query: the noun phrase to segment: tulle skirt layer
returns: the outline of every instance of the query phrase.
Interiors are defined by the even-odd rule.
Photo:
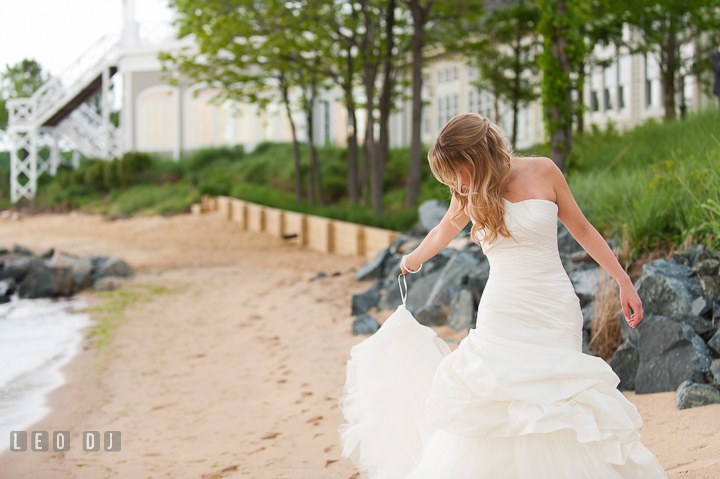
[[[633,460],[623,465],[611,465],[606,459],[596,443],[580,443],[572,429],[564,429],[549,433],[532,433],[514,437],[500,438],[480,438],[461,436],[437,428],[418,457],[410,474],[403,479],[436,479],[441,478],[464,479],[641,479],[667,477],[654,456],[638,442],[631,454]]]

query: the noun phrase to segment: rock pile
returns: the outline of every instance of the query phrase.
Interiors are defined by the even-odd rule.
[[[632,330],[620,316],[619,320],[625,342],[615,353],[610,364],[621,379],[619,390],[635,390],[638,394],[655,392],[676,391],[677,408],[682,409],[720,401],[720,336],[717,326],[720,315],[720,252],[713,252],[702,245],[694,245],[673,256],[672,260],[662,259],[644,265],[641,276],[634,284],[643,303],[644,319]]]
[[[619,389],[646,393],[677,390],[678,409],[720,400],[720,335],[715,324],[720,317],[720,252],[713,252],[698,244],[673,256],[672,260],[663,259],[644,265],[642,275],[634,284],[643,303],[644,318],[636,328],[629,328],[621,312],[618,317],[624,340],[609,363],[620,379]],[[407,308],[420,323],[426,325],[447,325],[459,330],[475,327],[477,308],[489,275],[489,264],[480,247],[469,239],[469,224],[448,246],[424,264],[419,273],[406,275],[408,289]],[[372,280],[368,291],[352,296],[353,334],[372,334],[380,327],[369,313],[374,307],[378,310],[395,310],[402,302],[397,280],[401,257],[416,248],[430,229],[438,225],[449,205],[437,200],[431,200],[420,205],[418,224],[402,234],[386,249],[358,269],[355,276],[358,281]],[[562,224],[558,221],[558,249],[564,267],[573,285],[583,311],[583,353],[594,354],[588,347],[592,322],[593,303],[598,287],[598,266]],[[619,241],[611,239],[610,246],[615,248]]]
[[[15,244],[11,250],[0,247],[0,303],[9,302],[14,293],[20,298],[34,298],[70,296],[85,288],[92,287],[96,290],[111,289],[133,277],[133,271],[123,260],[104,256],[75,256],[60,252],[50,248],[37,254],[25,247]]]

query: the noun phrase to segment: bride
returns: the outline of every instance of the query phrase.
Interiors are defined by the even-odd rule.
[[[348,361],[346,383],[338,404],[347,422],[338,428],[344,456],[353,460],[363,479],[552,479],[668,478],[658,461],[638,439],[642,420],[635,406],[616,389],[620,379],[603,359],[582,353],[582,314],[577,296],[560,260],[557,244],[557,218],[561,221],[580,244],[618,283],[623,314],[631,328],[643,319],[642,303],[632,283],[601,235],[585,218],[572,196],[562,173],[550,159],[513,157],[499,128],[477,113],[454,116],[441,130],[427,157],[434,176],[452,191],[451,205],[439,225],[432,229],[417,248],[401,259],[400,275],[416,272],[472,221],[471,238],[480,245],[490,264],[490,274],[478,307],[476,325],[452,352],[433,330],[418,323],[406,308],[405,300],[377,332],[353,348]]]

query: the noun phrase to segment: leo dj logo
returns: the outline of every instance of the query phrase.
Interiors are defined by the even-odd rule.
[[[48,431],[33,431],[30,435],[30,446],[32,451],[37,452],[45,452],[49,451],[50,445],[50,437]],[[10,452],[23,452],[27,451],[28,441],[28,435],[27,431],[10,431]],[[83,431],[82,447],[84,452],[96,452],[100,451],[100,432],[96,431]],[[52,447],[54,452],[66,452],[70,450],[70,435],[69,431],[54,431],[52,439]],[[104,451],[111,452],[119,452],[121,449],[121,431],[105,431],[103,439]]]

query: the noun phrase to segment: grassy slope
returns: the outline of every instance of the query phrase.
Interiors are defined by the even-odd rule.
[[[590,221],[607,237],[627,238],[633,250],[631,257],[666,243],[678,246],[684,242],[709,244],[715,249],[720,248],[720,142],[720,110],[714,108],[690,116],[684,120],[670,123],[647,122],[621,135],[612,130],[603,133],[596,131],[577,139],[567,170],[568,182],[578,203]],[[524,153],[547,154],[540,147]]]

